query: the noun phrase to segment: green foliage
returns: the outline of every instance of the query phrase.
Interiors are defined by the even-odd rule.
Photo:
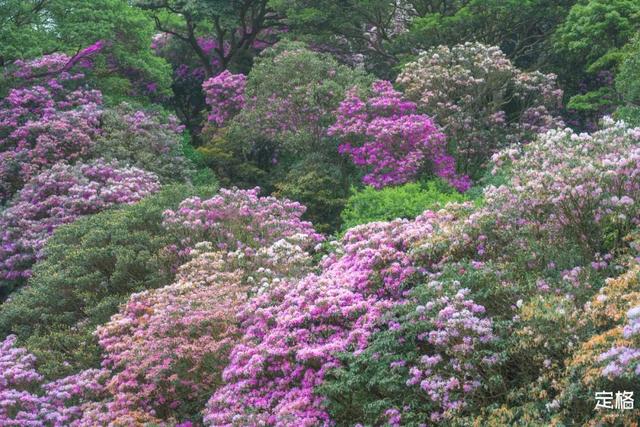
[[[564,19],[569,9],[577,0],[470,0],[455,2],[429,1],[420,3],[437,4],[438,8],[431,6],[425,8],[423,14],[413,20],[409,33],[403,36],[405,44],[402,49],[407,50],[417,45],[423,48],[427,48],[442,44],[452,45],[468,41],[475,41],[490,45],[498,46],[517,66],[526,68],[537,67],[548,62],[548,37]]]
[[[445,205],[450,202],[460,202],[468,199],[463,195],[459,193],[442,181],[437,180],[424,183],[410,183],[395,187],[387,187],[380,190],[369,187],[356,191],[349,198],[341,215],[343,224],[341,229],[345,230],[354,226],[375,221],[385,221],[400,218],[412,219],[428,209],[436,209]]]
[[[640,78],[637,73],[640,68],[640,36],[638,36],[633,43],[629,45],[627,54],[620,67],[619,73],[616,78],[616,89],[622,98],[623,105],[618,110],[617,115],[630,124],[634,126],[640,126]]]
[[[133,7],[125,0],[98,0],[89,2],[82,0],[12,1],[0,3],[0,66],[7,65],[15,59],[26,59],[52,52],[62,52],[73,55],[83,48],[100,40],[107,42],[106,48],[93,62],[93,68],[89,76],[92,86],[101,90],[109,102],[115,104],[127,97],[143,94],[155,96],[169,94],[170,78],[170,68],[163,59],[153,54],[150,45],[154,30],[153,23],[143,11]],[[146,83],[156,83],[156,91],[150,94],[146,90]]]
[[[564,23],[558,27],[552,38],[554,51],[556,56],[556,68],[568,95],[576,95],[568,102],[568,107],[588,116],[597,113],[610,113],[619,101],[608,75],[616,75],[619,65],[624,61],[626,46],[640,30],[640,3],[634,0],[582,0],[572,7]]]
[[[249,68],[251,61],[251,48],[256,40],[265,36],[268,31],[277,29],[281,26],[280,17],[271,10],[269,0],[249,0],[241,1],[215,0],[135,0],[133,4],[147,11],[154,19],[157,31],[173,36],[196,57],[208,77],[213,77],[217,68]],[[217,42],[216,47],[211,52],[198,41],[201,36]]]
[[[329,55],[315,52],[298,42],[281,42],[259,57],[247,79],[246,95],[247,105],[232,121],[227,129],[206,128],[202,139],[207,142],[197,149],[225,186],[251,187],[260,186],[266,193],[274,192],[301,202],[308,207],[307,217],[322,231],[335,230],[339,222],[339,213],[355,175],[354,167],[337,152],[338,140],[326,136],[326,130],[335,120],[333,113],[343,99],[346,91],[353,86],[366,87],[372,79],[363,72],[341,65]]]
[[[96,326],[107,322],[131,293],[167,285],[172,282],[175,273],[171,267],[171,259],[163,254],[163,248],[178,241],[162,227],[162,213],[167,209],[175,209],[182,200],[190,196],[208,197],[216,192],[214,187],[195,188],[183,185],[169,187],[135,205],[108,211],[82,219],[57,230],[46,246],[46,259],[36,265],[28,287],[15,294],[0,307],[0,335],[17,334],[26,346],[36,355],[45,375],[55,377],[99,364],[99,349],[92,333]]]
[[[283,179],[275,184],[276,188],[274,195],[298,201],[307,207],[305,214],[306,219],[312,221],[316,229],[320,232],[330,232],[338,229],[340,220],[340,213],[344,207],[348,197],[348,183],[344,183],[344,176],[340,165],[336,165],[328,162],[320,156],[310,155],[298,163],[294,164]],[[348,168],[347,164],[341,167]]]

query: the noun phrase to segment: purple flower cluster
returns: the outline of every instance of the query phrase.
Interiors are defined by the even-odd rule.
[[[415,221],[400,220],[389,223],[373,223],[357,227],[347,232],[335,252],[323,261],[321,273],[309,275],[297,281],[285,280],[273,285],[268,291],[255,297],[237,314],[244,334],[231,352],[230,361],[222,376],[227,383],[213,395],[205,412],[205,421],[210,425],[290,425],[311,426],[331,423],[322,398],[313,391],[322,383],[327,371],[339,366],[338,353],[349,350],[357,352],[365,349],[378,321],[385,312],[403,299],[403,284],[417,272],[408,253],[409,246],[420,235],[426,235],[435,228],[441,216],[429,212]]]
[[[101,160],[86,164],[71,165],[59,163],[32,178],[0,214],[0,280],[11,281],[29,278],[31,265],[43,256],[42,250],[46,241],[57,227],[71,222],[81,216],[95,213],[115,205],[133,203],[159,190],[159,182],[155,175],[136,168],[122,167],[115,162],[107,163]]]
[[[349,155],[356,165],[372,169],[363,177],[363,182],[376,188],[404,183],[413,178],[430,163],[433,171],[436,175],[444,178],[460,191],[465,191],[471,186],[468,177],[456,175],[454,159],[447,153],[445,137],[428,116],[416,113],[416,104],[403,98],[401,93],[394,90],[390,82],[377,80],[372,86],[373,96],[365,101],[360,98],[355,89],[351,90],[338,109],[336,122],[329,130],[329,134],[338,136],[344,141],[339,147],[340,153]]]
[[[0,202],[6,201],[33,176],[42,170],[62,160],[71,162],[87,155],[94,143],[99,131],[100,108],[102,101],[100,92],[81,88],[74,90],[67,87],[65,83],[83,78],[83,74],[74,74],[64,71],[48,77],[41,82],[28,80],[33,86],[12,88],[6,98],[0,101]],[[18,76],[29,77],[43,68],[47,72],[63,67],[71,59],[63,55],[52,55],[26,62],[19,62]]]
[[[474,353],[478,351],[478,347],[494,341],[492,320],[484,317],[485,308],[468,299],[469,289],[459,289],[453,296],[443,291],[443,283],[432,281],[426,285],[438,295],[424,305],[418,305],[409,323],[416,323],[425,330],[417,335],[419,341],[424,342],[428,352],[420,357],[418,363],[408,369],[410,377],[406,382],[407,386],[417,386],[427,395],[430,402],[436,409],[431,412],[430,417],[432,421],[441,421],[445,415],[458,412],[465,407],[465,397],[481,386],[481,380],[486,369],[497,362],[497,357],[485,357],[479,360],[473,360]],[[454,290],[460,285],[454,282]]]
[[[627,312],[627,324],[624,326],[623,333],[624,340],[628,340],[628,344],[614,347],[600,355],[598,359],[601,362],[607,362],[606,366],[602,369],[602,375],[611,378],[626,376],[633,378],[640,376],[640,306],[636,306]]]
[[[233,74],[226,70],[216,76],[206,80],[203,84],[203,89],[206,95],[206,102],[211,107],[211,111],[208,117],[209,122],[214,122],[219,128],[223,126],[244,107],[245,103],[244,95],[246,84],[246,77],[242,74]]]
[[[16,337],[12,334],[0,342],[0,425],[5,426],[36,427],[47,426],[58,427],[75,426],[86,408],[87,402],[95,399],[99,399],[104,391],[104,381],[108,375],[107,371],[94,369],[90,369],[68,377],[50,383],[42,384],[43,377],[35,370],[36,359],[23,348],[15,347]]]

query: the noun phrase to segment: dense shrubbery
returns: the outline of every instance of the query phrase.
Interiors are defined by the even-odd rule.
[[[379,190],[369,187],[354,192],[349,198],[341,215],[343,231],[358,225],[376,221],[387,221],[399,218],[413,219],[426,210],[431,210],[443,207],[450,202],[462,202],[465,198],[446,184],[439,181],[428,181],[424,183],[409,183],[395,187],[389,187]]]
[[[31,275],[31,265],[43,257],[42,249],[52,232],[61,225],[69,223],[81,216],[89,215],[120,204],[131,204],[159,190],[160,186],[156,175],[136,168],[122,167],[116,162],[108,163],[100,159],[91,163],[72,166],[60,163],[32,178],[20,191],[5,210],[0,213],[1,242],[0,257],[0,274],[1,294],[6,295],[14,285],[19,285]]]
[[[95,327],[108,321],[131,293],[164,286],[172,282],[175,272],[170,269],[175,258],[162,251],[170,245],[179,243],[179,239],[167,233],[162,225],[163,213],[166,209],[176,208],[184,197],[193,196],[207,197],[215,193],[215,188],[194,188],[181,185],[167,188],[135,205],[90,216],[57,230],[44,248],[45,258],[36,265],[28,287],[14,294],[4,303],[0,312],[0,334],[16,334],[38,358],[42,371],[48,378],[96,365],[100,359],[96,341],[91,336]]]
[[[44,427],[149,426],[372,426],[637,425],[640,409],[597,409],[596,392],[611,391],[612,404],[640,395],[640,134],[638,61],[640,8],[634,0],[494,1],[244,0],[240,2],[126,0],[11,0],[0,2],[0,425]],[[170,92],[167,63],[174,69]]]
[[[540,132],[563,125],[562,121],[556,115],[561,105],[562,91],[556,85],[556,76],[536,72],[528,73],[517,69],[497,47],[489,47],[479,43],[468,43],[451,47],[440,46],[421,54],[416,61],[405,65],[397,80],[406,90],[408,98],[416,101],[421,109],[431,116],[442,126],[458,162],[459,170],[475,177],[483,170],[484,164],[495,151],[510,144],[530,142]]]

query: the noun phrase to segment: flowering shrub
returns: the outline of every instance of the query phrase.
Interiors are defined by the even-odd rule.
[[[44,258],[35,264],[27,286],[19,292],[12,293],[0,311],[0,337],[12,334],[19,336],[21,341],[38,359],[39,371],[47,378],[59,378],[100,364],[101,353],[97,340],[92,334],[97,326],[106,323],[131,294],[168,285],[175,281],[175,258],[164,249],[168,246],[179,243],[180,239],[168,232],[162,225],[163,213],[166,209],[175,209],[184,198],[190,196],[211,197],[218,189],[214,187],[192,187],[185,185],[164,186],[159,192],[131,205],[82,217],[68,225],[57,229],[43,248]]]
[[[259,197],[260,188],[255,188],[250,190],[228,189],[221,189],[217,195],[205,201],[198,197],[189,198],[183,201],[177,210],[167,210],[164,214],[164,224],[167,229],[183,237],[182,244],[188,248],[172,248],[180,254],[187,254],[194,244],[205,241],[213,243],[216,250],[227,250],[246,249],[248,253],[253,253],[257,248],[270,245],[280,239],[302,234],[310,237],[311,241],[320,242],[324,238],[314,231],[312,224],[300,219],[305,209],[301,204],[288,200],[280,200],[273,197]]]
[[[329,134],[339,136],[343,141],[339,148],[340,153],[349,155],[356,165],[371,168],[363,178],[363,182],[376,188],[394,184],[402,184],[414,177],[430,162],[434,173],[444,178],[460,191],[466,191],[471,184],[466,176],[456,176],[454,159],[447,154],[445,137],[430,118],[425,115],[416,114],[416,104],[403,99],[401,94],[393,89],[391,83],[384,81],[377,81],[372,86],[372,96],[365,101],[361,100],[355,89],[348,92],[347,96],[338,109],[336,123],[328,129]]]
[[[245,103],[244,95],[246,84],[246,76],[239,74],[233,74],[226,70],[216,76],[206,80],[203,84],[203,89],[206,95],[206,103],[212,108],[207,120],[214,123],[219,127],[223,126],[244,107]]]
[[[623,239],[638,222],[638,214],[640,191],[640,129],[629,129],[621,122],[608,124],[606,128],[593,134],[574,134],[570,129],[550,131],[522,149],[508,149],[493,158],[496,164],[509,171],[511,182],[498,188],[490,187],[485,191],[486,207],[485,212],[498,219],[495,225],[503,233],[523,227],[535,230],[540,239],[543,233],[547,241],[572,242],[581,247],[584,255],[590,262],[597,253],[605,254],[618,249],[623,245]]]
[[[367,425],[412,425],[427,421],[435,422],[449,420],[466,409],[475,392],[490,375],[493,366],[498,360],[498,355],[491,351],[491,345],[496,339],[492,331],[492,322],[486,316],[484,307],[470,300],[468,289],[460,289],[459,283],[431,281],[412,290],[407,302],[382,319],[379,332],[375,334],[364,352],[346,353],[341,356],[343,366],[329,373],[319,392],[329,397],[329,412],[337,423],[361,423]]]
[[[68,91],[54,79],[47,87],[38,85],[28,88],[17,88],[10,91],[7,97],[0,102],[0,203],[5,201],[24,185],[26,181],[44,168],[48,167],[61,160],[72,161],[86,155],[94,144],[94,140],[99,132],[99,124],[101,97],[99,92],[80,89],[75,91]]]
[[[221,383],[220,373],[226,363],[229,351],[241,332],[234,313],[246,302],[249,293],[263,292],[270,282],[277,282],[283,277],[296,277],[309,269],[310,257],[295,243],[308,244],[309,236],[296,236],[290,241],[280,240],[268,248],[261,248],[253,257],[240,250],[233,252],[204,252],[181,268],[176,283],[161,289],[134,294],[120,312],[106,325],[98,329],[97,334],[106,354],[103,364],[116,372],[108,384],[117,405],[129,408],[143,408],[165,420],[170,414],[181,418],[198,412],[216,387]],[[208,244],[197,251],[210,249],[212,245]]]
[[[11,334],[0,343],[0,424],[4,426],[46,426],[59,427],[75,425],[78,419],[83,413],[86,406],[86,401],[93,399],[99,399],[104,391],[104,381],[109,372],[103,370],[91,369],[63,379],[49,383],[42,383],[42,377],[35,369],[36,358],[23,348],[15,347],[16,337]]]
[[[556,87],[555,75],[547,75],[537,72],[527,73],[517,69],[497,47],[489,47],[479,43],[467,43],[451,47],[439,46],[421,54],[417,60],[406,65],[396,81],[406,89],[406,95],[442,126],[449,142],[455,145],[454,153],[460,170],[477,177],[486,160],[497,150],[509,144],[530,141],[535,138],[536,133],[562,126],[562,121],[555,115],[562,98],[562,91]]]
[[[121,167],[116,163],[107,163],[101,160],[91,163],[72,166],[60,163],[32,178],[19,193],[6,210],[0,212],[0,243],[0,278],[3,294],[12,283],[18,283],[31,276],[31,265],[43,256],[42,249],[45,243],[54,230],[60,226],[71,222],[81,216],[101,211],[111,206],[132,203],[159,189],[159,184],[156,176],[136,168]]]
[[[101,117],[101,134],[94,145],[91,156],[102,158],[106,160],[117,160],[156,174],[161,182],[184,181],[195,173],[194,166],[185,157],[182,151],[182,134],[184,127],[180,125],[175,116],[170,115],[164,120],[160,114],[142,110],[136,111],[129,105],[123,103],[116,108],[105,110]]]
[[[315,393],[328,371],[340,365],[337,354],[349,350],[359,352],[365,349],[378,321],[385,312],[403,299],[403,289],[406,283],[417,272],[408,253],[410,244],[434,231],[447,215],[427,212],[414,221],[400,220],[388,223],[373,223],[355,228],[347,232],[335,252],[323,261],[321,273],[309,275],[298,281],[285,280],[252,299],[238,314],[243,330],[243,336],[232,350],[229,364],[223,373],[223,379],[227,384],[215,392],[205,412],[205,422],[211,425],[231,424],[254,425],[262,423],[280,425],[292,424],[308,426],[329,423],[329,416],[324,405],[325,399]]]

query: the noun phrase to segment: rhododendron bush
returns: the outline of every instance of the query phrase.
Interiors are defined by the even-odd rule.
[[[402,98],[401,93],[393,89],[391,83],[384,81],[377,81],[372,86],[372,97],[365,102],[360,99],[355,90],[350,91],[338,110],[336,122],[329,130],[330,134],[340,136],[344,141],[339,147],[339,151],[350,156],[355,165],[368,167],[372,170],[363,177],[363,182],[378,188],[394,184],[402,184],[417,176],[421,170],[430,167],[436,175],[444,178],[461,192],[467,190],[471,184],[467,176],[457,176],[455,169],[455,160],[446,152],[446,139],[436,125],[428,116],[416,114],[416,104]]]
[[[410,245],[422,236],[433,234],[440,228],[440,221],[452,221],[451,215],[427,212],[414,221],[397,221],[389,223],[374,223],[357,227],[346,233],[335,253],[323,260],[321,274],[311,274],[298,281],[285,280],[249,302],[238,315],[245,333],[231,353],[229,366],[224,370],[223,379],[228,383],[214,394],[208,405],[205,420],[210,425],[240,424],[247,425],[271,424],[276,425],[320,425],[331,422],[322,396],[315,394],[316,387],[320,385],[328,371],[340,365],[337,353],[349,350],[360,352],[365,349],[370,338],[385,312],[404,299],[403,288],[418,272],[409,254]]]
[[[104,381],[109,372],[102,370],[93,369],[50,383],[44,383],[42,377],[35,369],[36,358],[25,349],[15,346],[16,337],[11,335],[0,342],[0,419],[5,426],[42,426],[47,425],[58,427],[74,425],[82,415],[86,408],[87,402],[101,397],[104,392]]]
[[[64,68],[72,58],[61,54],[54,54],[34,60],[19,63],[15,73],[22,85],[15,86],[0,103],[0,203],[5,201],[24,185],[26,181],[44,168],[52,165],[61,160],[72,161],[86,155],[94,144],[99,128],[100,107],[102,103],[101,92],[82,88],[79,83],[85,75],[78,72],[70,72]],[[43,69],[60,72],[42,80],[28,78]]]
[[[636,123],[638,36],[634,0],[529,1],[297,0],[190,1],[164,0],[0,0],[0,427],[115,427],[544,426],[638,426],[640,386],[640,131]],[[611,392],[611,409],[602,407],[602,393]]]
[[[581,247],[587,257],[616,250],[623,244],[622,240],[631,230],[639,225],[638,201],[640,196],[640,129],[627,127],[623,122],[609,122],[604,129],[592,134],[576,134],[568,129],[550,131],[525,147],[507,149],[494,157],[497,167],[507,169],[512,177],[510,184],[497,187],[490,187],[485,191],[486,207],[485,212],[496,219],[495,225],[503,231],[516,227],[534,228],[538,233],[544,233],[549,240],[565,239]]]
[[[6,210],[0,212],[0,240],[3,244],[0,248],[0,281],[3,293],[7,292],[13,284],[20,284],[31,275],[31,265],[43,256],[42,250],[47,240],[55,229],[64,224],[70,223],[80,216],[92,214],[115,205],[133,203],[158,190],[159,186],[157,176],[136,168],[124,167],[99,160],[92,163],[72,166],[62,163],[57,164],[31,179],[10,203]]]
[[[396,81],[406,89],[406,96],[417,103],[419,108],[434,118],[439,125],[443,127],[449,143],[453,144],[455,156],[460,170],[473,176],[477,176],[486,160],[498,149],[510,144],[532,141],[537,133],[564,125],[557,114],[562,98],[562,91],[556,86],[556,75],[522,71],[515,67],[499,48],[476,43],[467,43],[451,47],[439,46],[421,54],[416,61],[406,65]]]

